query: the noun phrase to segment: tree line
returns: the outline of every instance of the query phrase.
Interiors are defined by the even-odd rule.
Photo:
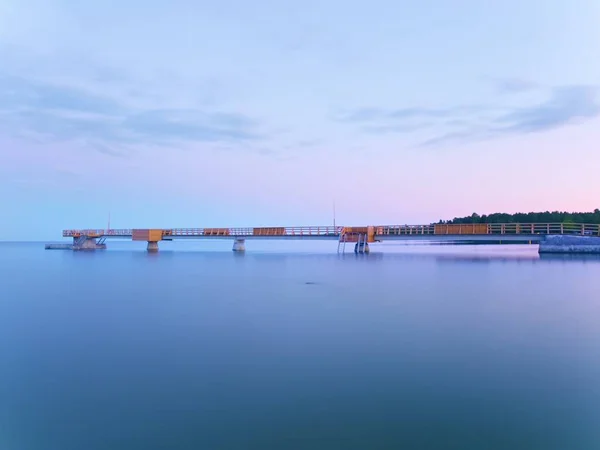
[[[512,214],[502,213],[485,214],[481,215],[474,213],[470,216],[455,218],[451,220],[441,220],[437,223],[444,224],[460,224],[513,223],[575,223],[600,224],[600,209],[596,209],[592,212],[568,212],[554,211],[519,213]]]

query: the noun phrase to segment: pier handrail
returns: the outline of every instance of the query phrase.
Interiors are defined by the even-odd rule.
[[[169,229],[169,235],[176,236],[222,236],[222,235],[243,237],[254,236],[338,236],[344,227],[336,226],[300,226],[298,227],[245,227],[223,228],[179,228]],[[223,230],[223,234],[218,232]]]
[[[562,235],[566,234],[571,235],[585,235],[600,236],[600,224],[571,223],[488,223],[484,224],[440,224],[418,225],[394,225],[380,226],[376,227],[376,235],[426,235],[449,234],[478,234],[497,235],[512,234],[535,235]]]
[[[567,235],[600,236],[600,224],[572,223],[488,223],[486,224],[458,224],[380,225],[372,227],[375,236],[398,235],[438,235],[442,234],[473,235]],[[346,226],[323,226],[267,227],[200,228],[181,228],[161,229],[164,237],[209,237],[220,236],[243,237],[332,237],[341,236]],[[76,238],[83,236],[95,238],[104,237],[129,237],[133,236],[134,229],[72,229],[63,231],[63,237],[72,237]]]
[[[86,236],[94,236],[98,237],[105,236],[123,236],[127,237],[132,235],[132,229],[82,229],[80,230],[63,230],[63,237],[78,237],[83,235]]]

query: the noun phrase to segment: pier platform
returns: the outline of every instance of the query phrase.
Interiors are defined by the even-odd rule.
[[[255,239],[316,240],[330,240],[337,241],[337,252],[345,252],[346,244],[352,244],[355,253],[368,253],[370,243],[397,240],[413,240],[452,243],[465,243],[472,242],[496,244],[506,244],[514,242],[533,244],[539,244],[539,253],[600,253],[600,225],[594,224],[552,223],[458,224],[441,224],[420,225],[318,226],[283,227],[210,228],[124,229],[72,229],[63,231],[63,237],[72,239],[72,244],[47,244],[45,249],[84,250],[106,249],[106,240],[119,238],[147,242],[147,251],[157,252],[161,241],[196,239],[228,239],[233,241],[233,252],[244,252],[246,248],[246,241]]]

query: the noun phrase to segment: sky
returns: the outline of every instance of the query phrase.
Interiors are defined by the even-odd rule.
[[[596,0],[506,0],[499,2],[433,0],[417,2],[394,0],[309,0],[298,2],[225,0],[217,2],[198,0],[93,2],[66,0],[0,0],[0,227],[3,239],[27,240],[60,238],[63,228],[105,228],[110,214],[112,228],[330,225],[335,204],[337,225],[419,224],[477,213],[559,210],[592,210],[600,206],[600,3]]]

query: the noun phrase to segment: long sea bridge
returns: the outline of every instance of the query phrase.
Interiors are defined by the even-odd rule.
[[[147,250],[151,252],[159,251],[159,242],[192,239],[229,239],[233,241],[233,251],[245,251],[245,242],[252,239],[315,240],[328,240],[337,241],[337,252],[346,252],[346,244],[355,244],[350,248],[356,253],[368,253],[370,243],[398,240],[415,240],[439,242],[462,243],[472,242],[501,244],[518,242],[543,244],[553,238],[560,237],[580,239],[566,241],[570,246],[574,241],[584,246],[600,245],[600,224],[550,223],[495,223],[493,224],[443,224],[409,225],[353,226],[309,226],[285,227],[210,228],[98,229],[71,229],[63,231],[63,237],[72,239],[72,244],[46,244],[47,249],[93,250],[106,248],[106,240],[111,239],[127,239],[147,242]]]

